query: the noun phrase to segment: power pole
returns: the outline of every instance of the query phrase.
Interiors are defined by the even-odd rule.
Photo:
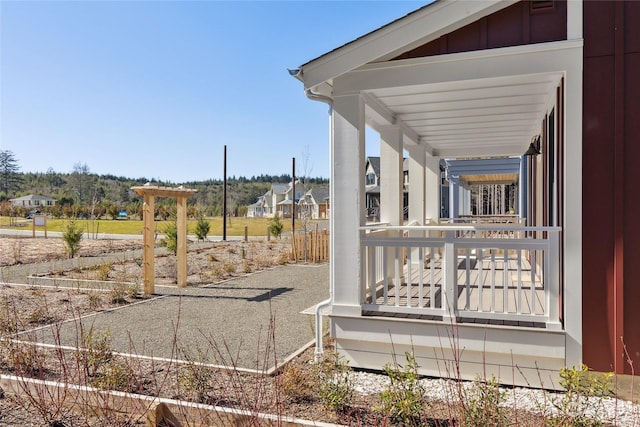
[[[223,241],[227,241],[227,147],[228,146],[224,145],[223,168],[223,176],[224,174],[223,181]]]

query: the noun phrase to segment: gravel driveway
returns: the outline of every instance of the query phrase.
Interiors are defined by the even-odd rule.
[[[92,327],[97,331],[110,331],[112,349],[117,352],[138,354],[155,357],[184,359],[184,351],[200,361],[263,371],[271,368],[313,340],[313,317],[300,312],[329,297],[329,266],[285,265],[205,287],[178,288],[156,285],[158,297],[109,311],[87,316],[79,322],[67,322],[59,328],[60,342],[64,345],[76,345],[81,326],[85,330]],[[46,327],[38,331],[39,341],[53,343],[51,328]],[[274,325],[273,334],[270,333],[270,324]],[[272,334],[275,340],[268,341]],[[177,338],[177,346],[173,345]]]

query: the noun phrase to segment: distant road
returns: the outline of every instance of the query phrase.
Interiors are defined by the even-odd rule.
[[[97,240],[142,240],[142,234],[117,234],[97,233]],[[25,238],[32,237],[33,234],[32,230],[0,228],[0,237],[21,237]],[[54,238],[62,238],[62,232],[48,231],[47,233],[47,237]],[[227,236],[227,241],[238,241],[243,240],[243,236]],[[208,236],[207,241],[222,241],[222,236]],[[249,236],[249,240],[265,240],[266,236]],[[36,231],[36,237],[40,238],[44,238],[44,231]],[[93,238],[88,233],[84,233],[82,237],[86,239]],[[197,241],[195,235],[189,235],[188,240]],[[163,234],[158,234],[158,237],[163,237]]]

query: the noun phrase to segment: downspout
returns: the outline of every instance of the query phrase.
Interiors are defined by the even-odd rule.
[[[333,298],[333,289],[334,285],[333,280],[334,276],[333,271],[333,263],[330,261],[330,277],[329,298],[318,303],[315,308],[315,342],[314,361],[318,364],[321,360],[324,352],[322,343],[323,333],[322,315],[321,311],[322,309],[331,305]],[[333,102],[332,98],[316,93],[310,88],[305,89],[305,95],[311,100],[323,102],[329,104],[329,112],[330,120],[332,120],[332,116]],[[330,226],[333,221],[333,214],[330,217]],[[333,131],[333,126],[330,126],[330,135]],[[297,77],[300,73],[299,69],[297,74],[291,74]],[[330,176],[333,165],[330,163]],[[334,194],[333,190],[331,190],[330,195]]]

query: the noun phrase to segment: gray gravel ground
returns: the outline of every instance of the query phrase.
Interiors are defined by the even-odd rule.
[[[272,367],[313,340],[312,317],[300,312],[328,297],[329,269],[327,264],[318,266],[286,265],[206,287],[179,289],[175,287],[156,286],[156,298],[83,318],[80,322],[64,323],[54,335],[49,326],[38,331],[39,340],[49,343],[56,341],[53,336],[59,334],[60,344],[76,346],[80,330],[93,327],[96,332],[109,330],[113,351],[139,354],[147,356],[184,359],[185,351],[198,361],[250,369],[265,370]],[[274,325],[274,341],[266,352],[270,334],[270,324]],[[178,354],[174,353],[176,337]]]

